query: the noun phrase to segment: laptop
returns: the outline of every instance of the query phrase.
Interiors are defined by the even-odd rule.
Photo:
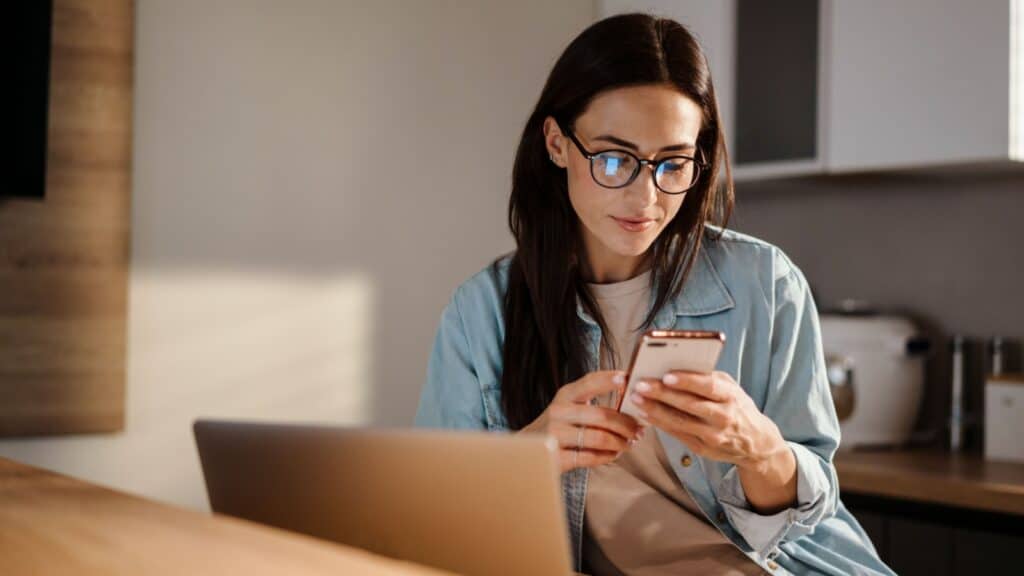
[[[382,555],[468,575],[573,575],[564,505],[561,498],[555,439],[540,435],[412,429],[380,429],[208,420],[197,420],[193,426],[211,508],[217,512],[369,550]]]

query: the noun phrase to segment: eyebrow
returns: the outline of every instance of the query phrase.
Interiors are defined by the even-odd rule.
[[[592,139],[595,140],[601,140],[627,148],[639,153],[639,149],[636,144],[609,134],[603,134]],[[691,143],[683,143],[662,147],[657,153],[680,151],[696,151],[695,145]]]

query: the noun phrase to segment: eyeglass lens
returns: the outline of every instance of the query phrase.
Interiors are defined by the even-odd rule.
[[[634,174],[639,170],[639,163],[637,158],[626,153],[617,151],[607,151],[595,155],[592,159],[592,175],[599,184],[613,188],[625,186],[634,178]],[[671,193],[684,191],[693,185],[696,179],[697,172],[696,165],[692,160],[677,157],[666,159],[656,165],[655,180],[658,187],[667,192]]]

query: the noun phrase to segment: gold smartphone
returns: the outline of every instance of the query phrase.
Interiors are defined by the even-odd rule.
[[[626,399],[633,392],[635,384],[642,379],[660,379],[668,372],[678,370],[705,373],[711,373],[715,368],[726,338],[722,332],[693,330],[649,330],[644,333],[638,341],[632,355],[627,374],[627,384],[624,394],[614,403],[619,412],[641,419],[634,404]]]

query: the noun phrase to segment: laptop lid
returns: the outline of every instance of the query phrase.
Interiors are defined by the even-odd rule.
[[[193,426],[212,510],[218,512],[370,550],[383,555],[470,575],[572,575],[567,526],[560,490],[555,439],[543,436],[433,430],[347,428],[326,426],[199,420]]]

